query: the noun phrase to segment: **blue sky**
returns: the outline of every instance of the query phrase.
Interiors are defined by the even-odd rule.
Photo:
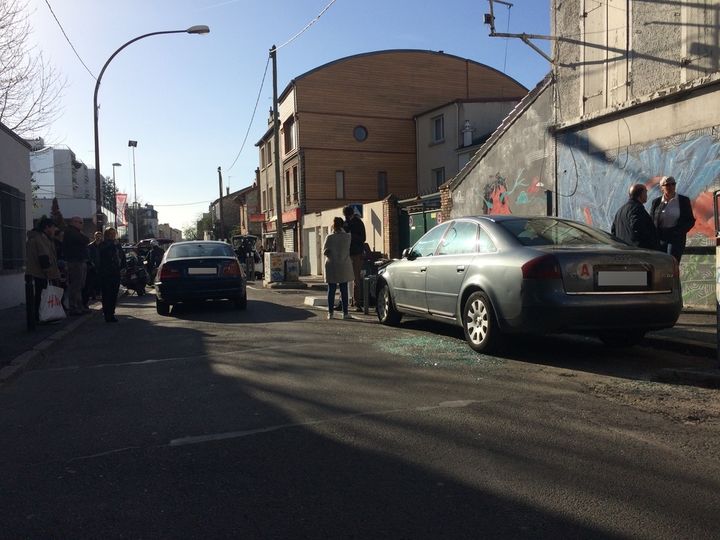
[[[209,35],[172,34],[150,37],[130,45],[111,62],[103,77],[99,93],[101,170],[111,176],[113,161],[123,165],[115,171],[119,189],[132,195],[132,156],[126,142],[131,139],[139,141],[135,154],[138,201],[155,204],[160,220],[180,229],[194,220],[218,194],[217,167],[222,166],[225,185],[233,191],[251,185],[258,162],[256,142],[267,128],[268,112],[272,104],[271,69],[267,75],[246,145],[232,168],[250,122],[271,45],[282,45],[315,18],[331,0],[127,0],[123,3],[92,0],[47,0],[85,64],[96,76],[109,56],[126,41],[148,32],[182,29],[204,23],[212,29]],[[280,93],[292,78],[332,60],[370,51],[390,49],[439,50],[483,63],[505,72],[530,89],[551,69],[547,61],[518,39],[490,38],[482,17],[488,10],[487,0],[336,0],[317,22],[295,40],[278,51],[278,87]],[[44,136],[47,144],[68,145],[90,168],[94,165],[92,101],[95,82],[71,49],[44,0],[29,0],[32,41],[68,81],[62,100],[62,116]],[[512,9],[495,3],[497,32],[549,34],[549,5],[543,0],[514,0]],[[537,42],[547,51],[547,42]]]

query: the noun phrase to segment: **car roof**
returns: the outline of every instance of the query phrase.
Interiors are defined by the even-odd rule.
[[[191,241],[187,240],[189,241],[178,241],[173,243],[173,245],[177,245],[200,244],[215,244],[226,245],[230,245],[223,241],[209,240],[195,240]]]
[[[485,215],[480,215],[460,216],[451,218],[451,220],[464,219],[472,219],[480,221],[490,221],[498,223],[520,219],[552,219],[560,221],[572,221],[574,220],[553,216],[531,215],[501,214],[496,215],[492,214]]]

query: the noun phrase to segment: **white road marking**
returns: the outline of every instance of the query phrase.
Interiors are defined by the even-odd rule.
[[[277,349],[282,349],[286,350],[293,347],[289,345],[285,344],[284,345],[253,347],[237,350],[177,357],[164,358],[120,363],[108,363],[83,366],[76,365],[54,368],[40,369],[29,372],[26,374],[59,371],[68,371],[84,369],[93,369],[113,367],[124,367],[149,365],[161,363],[214,357],[232,355]],[[304,346],[299,344],[298,347]]]
[[[283,424],[256,429],[186,437],[171,440],[168,446],[182,446],[229,439],[238,438],[285,429],[314,425],[342,422],[347,420],[364,416],[370,416],[394,414],[411,411],[419,412],[423,412],[446,408],[460,408],[469,406],[480,401],[474,400],[464,400],[460,401],[447,401],[439,403],[438,405],[380,411],[361,412],[342,416],[334,417],[323,420],[315,420],[304,422]]]

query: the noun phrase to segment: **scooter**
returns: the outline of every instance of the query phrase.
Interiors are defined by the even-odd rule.
[[[145,289],[148,283],[148,275],[142,263],[133,255],[128,255],[126,258],[126,267],[121,270],[121,285],[122,285],[129,290],[134,290],[138,296],[144,296],[146,293]]]

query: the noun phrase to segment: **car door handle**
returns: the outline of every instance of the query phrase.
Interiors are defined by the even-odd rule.
[[[427,269],[427,267],[425,266],[421,267],[420,268],[420,272],[425,272]]]
[[[456,267],[456,271],[459,272],[464,272],[465,270],[465,266],[463,265],[459,265]]]

